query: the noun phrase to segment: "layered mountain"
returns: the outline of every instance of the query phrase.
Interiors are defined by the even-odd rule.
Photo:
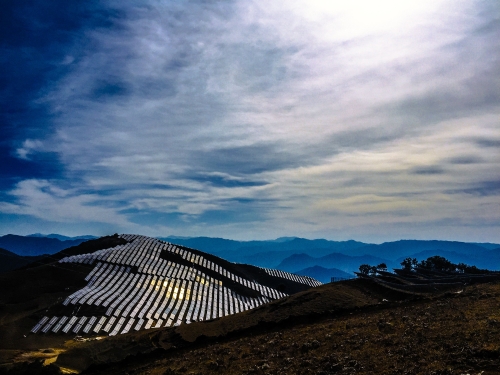
[[[170,241],[190,247],[196,248],[234,262],[245,263],[251,264],[263,267],[274,268],[284,259],[294,254],[305,253],[315,257],[319,257],[327,255],[334,252],[338,252],[348,254],[355,250],[366,246],[367,244],[353,240],[345,241],[334,241],[322,239],[316,239],[312,240],[294,237],[288,237],[265,241],[237,241],[220,238],[200,237],[191,238],[165,237],[164,240]]]
[[[354,276],[353,272],[357,271],[361,264],[369,264],[376,265],[381,263],[385,263],[390,267],[397,264],[387,259],[385,259],[371,255],[353,256],[337,253],[333,253],[319,258],[313,257],[307,254],[295,254],[283,260],[277,267],[279,269],[285,270],[289,272],[297,272],[304,268],[308,268],[318,266],[325,268],[336,268],[348,274],[352,277]]]
[[[96,236],[90,235],[86,235],[74,236],[72,237],[58,234],[54,233],[49,234],[33,233],[35,234],[28,235],[25,237],[46,238],[53,238],[61,240],[59,241],[77,240],[81,239],[84,240],[88,240],[97,238]]]
[[[485,259],[491,259],[493,263],[488,264],[488,268],[495,269],[500,269],[500,260],[496,254],[499,244],[487,243],[468,243],[455,241],[421,240],[402,240],[377,244],[369,244],[352,240],[348,241],[334,241],[322,239],[309,240],[302,238],[290,237],[269,241],[237,241],[218,238],[201,237],[189,238],[179,238],[175,237],[172,241],[220,256],[231,261],[251,264],[264,267],[275,268],[295,272],[307,267],[319,266],[327,268],[337,268],[349,273],[356,271],[361,263],[385,262],[389,267],[398,267],[401,260],[407,257],[415,257],[419,259],[433,255],[448,256],[452,253],[459,254],[454,259],[462,259],[465,264],[484,264]],[[315,260],[307,259],[307,264],[290,266],[296,254],[306,254]],[[370,256],[375,258],[367,258],[361,259],[365,256]],[[330,260],[323,257],[331,255]]]
[[[294,273],[303,276],[308,276],[313,278],[323,283],[328,283],[337,281],[350,279],[354,278],[354,274],[348,273],[336,268],[327,268],[315,265],[311,267],[305,268]]]
[[[441,251],[450,252],[454,252],[462,254],[476,255],[480,255],[491,249],[491,244],[486,244],[482,247],[481,244],[469,243],[454,241],[445,241],[431,240],[427,241],[417,240],[398,240],[400,241],[388,242],[378,245],[370,244],[354,250],[349,255],[362,255],[369,254],[376,255],[382,258],[395,259],[411,256],[417,253],[425,251],[430,251],[435,253]]]
[[[38,256],[44,254],[53,254],[67,248],[79,245],[79,244],[88,240],[87,236],[64,239],[64,235],[58,238],[50,237],[42,237],[41,235],[23,236],[9,234],[0,237],[0,248],[3,248],[18,255],[25,256]]]
[[[334,241],[322,239],[312,240],[294,237],[285,237],[274,240],[260,241],[237,241],[220,238],[200,237],[191,238],[171,236],[160,239],[209,253],[233,262],[244,263],[267,268],[279,268],[280,263],[291,256],[303,253],[319,260],[313,264],[309,263],[307,267],[319,266],[329,268],[337,268],[349,273],[357,270],[357,265],[351,266],[346,263],[358,263],[359,258],[350,262],[345,258],[346,262],[326,265],[321,263],[322,257],[335,253],[353,257],[359,257],[369,255],[383,259],[390,267],[399,266],[400,261],[406,257],[415,257],[419,259],[431,255],[449,256],[468,264],[483,264],[485,259],[491,259],[493,263],[487,266],[496,269],[500,269],[500,262],[497,255],[500,245],[492,243],[468,243],[453,241],[437,241],[403,240],[378,244],[369,244],[351,240],[347,241]],[[0,247],[21,256],[37,256],[43,254],[52,254],[92,238],[92,236],[85,236],[69,237],[56,234],[43,235],[38,233],[27,236],[6,235],[0,238]],[[292,269],[296,271],[306,267]]]

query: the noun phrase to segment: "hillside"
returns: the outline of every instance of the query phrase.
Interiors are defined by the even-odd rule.
[[[59,357],[58,363],[64,367],[77,368],[86,368],[89,364],[103,363],[113,360],[122,360],[127,355],[142,353],[151,353],[157,348],[169,350],[195,345],[237,335],[254,334],[262,330],[274,329],[315,320],[325,314],[336,314],[367,306],[375,306],[384,298],[388,296],[392,298],[408,298],[400,293],[394,293],[364,280],[352,280],[352,282],[328,284],[270,303],[248,311],[214,320],[147,332],[140,332],[111,338],[97,343],[89,342],[79,344]]]
[[[22,269],[0,274],[0,349],[34,349],[42,346],[61,345],[66,341],[61,337],[49,336],[40,336],[33,340],[25,340],[24,335],[29,333],[32,328],[37,322],[41,314],[46,312],[61,302],[70,294],[85,286],[85,278],[92,269],[89,265],[81,264],[59,264],[56,258],[64,258],[64,254],[55,254],[50,258],[42,258],[42,263],[38,262]],[[94,251],[123,243],[118,237],[108,236],[71,248],[71,253]]]
[[[44,257],[43,255],[37,256],[21,256],[7,250],[0,248],[0,273],[20,268],[29,264],[35,262]]]
[[[191,344],[185,341],[175,341],[177,347],[168,346],[169,341],[160,341],[164,337],[182,338],[186,333],[177,328],[164,332],[158,332],[143,340],[151,339],[150,345],[161,345],[163,349],[132,357],[114,364],[93,366],[83,373],[115,375],[127,373],[132,374],[290,374],[413,374],[417,375],[440,374],[474,374],[491,375],[500,373],[500,318],[497,307],[500,302],[500,284],[494,283],[471,286],[452,292],[426,298],[413,299],[384,293],[369,284],[354,280],[324,286],[271,304],[246,314],[260,314],[267,317],[267,323],[290,307],[303,313],[302,319],[294,318],[278,324],[260,324],[258,329],[244,330],[237,333],[215,336],[211,339],[200,339]],[[106,345],[108,352],[101,348],[101,358],[113,348],[130,347],[123,342],[113,339]],[[64,353],[66,363],[72,363],[69,357],[87,353],[90,348]],[[212,332],[211,327],[219,322],[197,323],[199,330]],[[299,308],[311,303],[323,311],[323,316],[312,308],[308,310]],[[345,300],[344,305],[326,304],[326,299]],[[235,320],[236,316],[227,319]]]
[[[217,319],[250,310],[274,300],[309,289],[322,284],[309,277],[299,276],[271,269],[265,269],[243,264],[235,264],[206,253],[143,236],[133,235],[116,235],[88,241],[44,258],[40,261],[20,269],[0,275],[0,348],[4,357],[19,350],[31,350],[41,347],[61,347],[77,333],[91,339],[104,336],[124,335],[130,332],[143,332],[153,328],[189,325],[193,322]]]
[[[438,279],[427,278],[425,268],[394,275],[380,270],[380,280],[371,276],[313,287],[313,280],[275,270],[234,263],[197,250],[138,235],[115,235],[85,242],[22,269],[0,275],[0,370],[29,368],[25,374],[59,371],[53,366],[41,368],[36,360],[47,360],[68,371],[78,370],[88,374],[255,374],[266,373],[307,374],[329,373],[352,374],[429,374],[496,373],[499,363],[500,317],[497,312],[500,301],[500,282],[485,282],[499,277],[496,273],[488,276],[459,274],[451,277],[434,272]],[[314,266],[313,271],[325,271]],[[22,364],[34,360],[32,365]]]

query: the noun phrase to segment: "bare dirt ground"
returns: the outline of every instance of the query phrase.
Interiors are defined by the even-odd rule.
[[[64,341],[65,335],[30,335],[19,340],[24,344],[19,348],[3,346],[0,359],[18,362],[36,360],[51,361],[57,356],[56,364],[66,371],[77,370],[87,374],[171,374],[435,374],[458,374],[483,375],[500,374],[500,283],[477,284],[426,297],[409,295],[387,289],[368,280],[360,279],[326,285],[308,290],[243,313],[214,320],[165,329],[148,330],[89,342]],[[51,364],[44,373],[57,373]],[[21,373],[35,374],[34,368]],[[5,339],[11,335],[4,332]]]
[[[416,300],[395,300],[353,308],[339,313],[332,312],[330,316],[304,317],[304,322],[296,321],[287,324],[267,325],[265,329],[260,328],[210,340],[196,342],[183,348],[171,348],[167,351],[159,350],[148,355],[132,357],[117,364],[90,368],[85,374],[149,374],[153,375],[186,374],[439,374],[500,374],[500,283],[490,283],[466,287],[462,290],[428,298],[420,298]]]

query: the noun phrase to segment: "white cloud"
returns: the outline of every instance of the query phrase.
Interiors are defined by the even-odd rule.
[[[178,214],[192,219],[183,232],[207,231],[231,237],[242,236],[249,231],[260,231],[263,237],[286,234],[333,233],[363,231],[362,226],[383,225],[401,230],[395,223],[434,222],[463,214],[490,220],[495,198],[451,195],[448,191],[491,179],[498,162],[498,151],[476,147],[473,137],[497,138],[500,107],[493,99],[500,96],[499,81],[493,74],[500,59],[499,44],[478,31],[489,20],[479,13],[480,3],[441,1],[408,2],[242,1],[211,4],[144,2],[145,7],[130,7],[130,3],[112,3],[124,10],[126,17],[119,20],[119,28],[88,30],[89,47],[81,60],[71,59],[72,71],[39,101],[51,106],[56,132],[43,141],[44,150],[59,154],[74,188],[56,191],[57,182],[23,181],[12,193],[21,203],[15,206],[3,204],[4,213],[19,209],[25,214],[53,220],[115,221],[126,227],[134,215],[120,212],[132,209],[151,214]],[[213,211],[233,211],[256,208],[242,221],[213,224],[196,222],[195,218]],[[25,159],[42,148],[41,140],[27,140],[16,154]],[[474,167],[459,164],[448,165],[446,161],[463,155],[464,151],[482,162]],[[239,200],[253,202],[242,208],[232,203]],[[474,205],[486,205],[474,214]],[[228,181],[242,182],[233,187]]]
[[[74,189],[64,189],[48,181],[31,179],[22,181],[10,193],[15,199],[15,203],[0,203],[0,211],[7,214],[27,215],[44,220],[58,222],[71,222],[75,223],[84,222],[92,222],[113,223],[119,226],[127,224],[127,222],[123,216],[117,214],[115,210],[102,207],[99,203],[103,200],[97,194],[81,193]]]
[[[41,141],[37,140],[28,139],[23,142],[23,145],[16,150],[16,154],[20,159],[29,160],[30,160],[30,155],[38,151],[44,150],[43,149],[43,145]]]

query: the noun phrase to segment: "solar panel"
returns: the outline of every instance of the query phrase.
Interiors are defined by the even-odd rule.
[[[60,263],[72,263],[95,264],[86,277],[87,285],[65,298],[62,305],[93,305],[107,308],[106,315],[116,320],[101,317],[102,321],[95,317],[75,321],[74,316],[61,324],[61,318],[53,317],[43,317],[32,329],[32,333],[56,330],[90,333],[93,326],[96,333],[110,325],[110,334],[125,333],[139,325],[139,329],[145,324],[150,323],[149,327],[163,325],[177,325],[183,322],[212,319],[253,308],[274,299],[282,298],[286,294],[230,272],[215,262],[184,248],[148,237],[129,234],[119,236],[129,242],[112,248],[99,250],[90,254],[81,254],[63,258]],[[214,278],[193,267],[195,264],[210,270],[246,287],[259,292],[259,297],[252,298],[237,293],[225,287],[219,277]],[[277,270],[263,269],[266,273],[273,276],[312,286],[321,285],[316,280]],[[160,258],[163,251],[179,254],[184,259],[190,262],[191,266],[187,266]],[[148,318],[147,322],[136,319]]]
[[[154,320],[152,319],[148,319],[148,320],[145,326],[145,329],[150,329],[154,322]]]
[[[135,322],[135,319],[131,318],[126,324],[122,331],[121,330],[120,334],[124,334],[129,332],[132,327],[132,326]]]
[[[83,330],[84,333],[88,333],[89,332],[96,321],[98,317],[92,316]]]
[[[144,323],[145,320],[141,318],[141,320],[140,318],[134,328],[134,330],[139,331],[137,330],[141,330],[140,329]],[[149,319],[148,320],[149,322]]]
[[[55,316],[50,319],[49,323],[48,323],[43,327],[42,331],[43,333],[47,333],[53,326],[57,321],[58,321],[59,317]]]
[[[110,293],[107,297],[102,300],[102,307],[106,307],[112,303],[113,301],[117,301],[122,298],[122,294],[126,289],[135,277],[133,274],[129,273],[126,277],[123,278],[121,283],[117,283],[118,288],[111,294]],[[100,305],[97,302],[96,305]]]
[[[105,323],[107,320],[107,318],[102,316],[94,328],[94,332],[97,333],[99,333],[101,331],[102,327]]]
[[[116,317],[113,316],[112,318],[111,316],[105,325],[104,328],[102,328],[104,332],[109,333],[111,329],[111,328],[115,322],[116,321]]]
[[[49,319],[47,316],[45,316],[32,328],[31,332],[33,333],[37,333],[39,330]]]
[[[113,329],[109,334],[111,336],[115,336],[120,330],[126,319],[125,317],[121,317],[116,325]]]
[[[79,319],[77,323],[73,328],[72,332],[76,333],[77,334],[82,328],[87,319],[88,318],[84,316]]]
[[[56,323],[52,329],[52,332],[57,333],[59,331],[69,318],[65,316],[62,316],[59,321]]]

